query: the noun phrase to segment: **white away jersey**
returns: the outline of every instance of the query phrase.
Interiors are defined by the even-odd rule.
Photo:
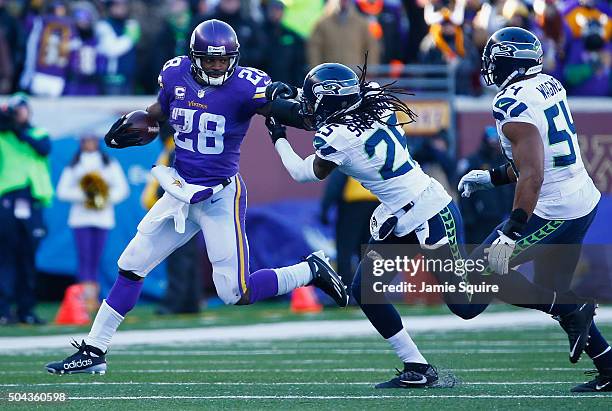
[[[338,124],[328,124],[317,131],[313,143],[317,156],[337,164],[340,171],[354,178],[373,194],[393,213],[417,198],[422,193],[436,181],[424,173],[417,162],[412,159],[408,151],[406,138],[400,126],[389,126],[379,123],[375,123],[374,128],[363,131],[354,129],[350,126]],[[432,209],[438,207],[434,214],[446,206],[451,199],[444,191],[431,205]],[[386,121],[390,124],[396,124],[397,120],[394,114]]]
[[[523,122],[532,124],[539,130],[544,149],[544,179],[539,198],[534,213],[543,218],[565,220],[578,218],[589,214],[599,201],[600,194],[586,170],[582,160],[576,132],[566,96],[566,91],[558,80],[546,74],[539,74],[533,78],[520,81],[500,91],[493,100],[493,113],[504,154],[512,161],[512,151],[511,142],[503,135],[502,126],[509,122]]]

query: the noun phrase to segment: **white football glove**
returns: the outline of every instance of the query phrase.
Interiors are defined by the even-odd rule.
[[[499,236],[491,245],[489,248],[485,249],[485,253],[488,253],[488,263],[492,270],[501,275],[507,274],[509,270],[509,262],[516,245],[516,241],[509,237],[501,231],[497,231]]]
[[[470,197],[471,194],[476,191],[489,189],[494,188],[494,186],[491,181],[491,176],[489,170],[473,170],[468,173],[462,177],[458,185],[458,190],[462,197]]]

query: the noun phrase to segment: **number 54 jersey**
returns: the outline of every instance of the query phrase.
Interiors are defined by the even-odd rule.
[[[521,122],[533,124],[539,131],[544,149],[544,179],[534,214],[546,219],[565,220],[580,218],[588,214],[595,208],[601,196],[585,168],[582,160],[575,127],[568,104],[564,87],[554,77],[544,74],[539,74],[533,78],[520,81],[500,91],[495,97],[493,103],[493,112],[503,152],[509,160],[513,160],[511,142],[504,136],[502,126],[509,122]]]
[[[187,56],[179,56],[168,61],[163,67],[158,79],[160,87],[158,98],[162,110],[175,130],[174,138],[176,149],[174,168],[188,183],[209,186],[216,185],[238,173],[240,148],[251,120],[257,109],[266,104],[265,89],[271,80],[265,73],[256,69],[237,66],[233,74],[220,86],[201,85],[191,76],[190,61]]]

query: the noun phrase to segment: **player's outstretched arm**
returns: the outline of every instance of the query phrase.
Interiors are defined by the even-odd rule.
[[[323,180],[331,173],[337,164],[323,159],[314,154],[312,154],[305,159],[303,159],[295,152],[286,138],[285,127],[276,122],[274,118],[270,117],[265,120],[272,140],[284,166],[295,181],[300,182],[311,182]]]

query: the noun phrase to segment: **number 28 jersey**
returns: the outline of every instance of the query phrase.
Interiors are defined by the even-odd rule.
[[[564,87],[554,77],[544,74],[539,74],[533,78],[520,81],[500,91],[495,97],[493,103],[493,114],[504,155],[511,161],[513,160],[511,142],[504,136],[502,128],[505,123],[518,122],[530,123],[538,129],[544,148],[544,178],[537,204],[534,213],[542,218],[564,220],[579,218],[589,214],[597,204],[601,196],[585,168],[582,160],[575,127],[568,104]]]
[[[190,61],[187,56],[178,56],[166,62],[158,78],[160,89],[158,100],[164,113],[175,131],[174,138],[176,153],[174,166],[178,173],[189,183],[209,186],[218,184],[237,173],[239,167],[240,147],[247,131],[251,120],[257,109],[266,104],[265,89],[271,80],[265,73],[255,69],[238,66],[222,86],[210,86],[202,85],[195,81],[191,74]]]

